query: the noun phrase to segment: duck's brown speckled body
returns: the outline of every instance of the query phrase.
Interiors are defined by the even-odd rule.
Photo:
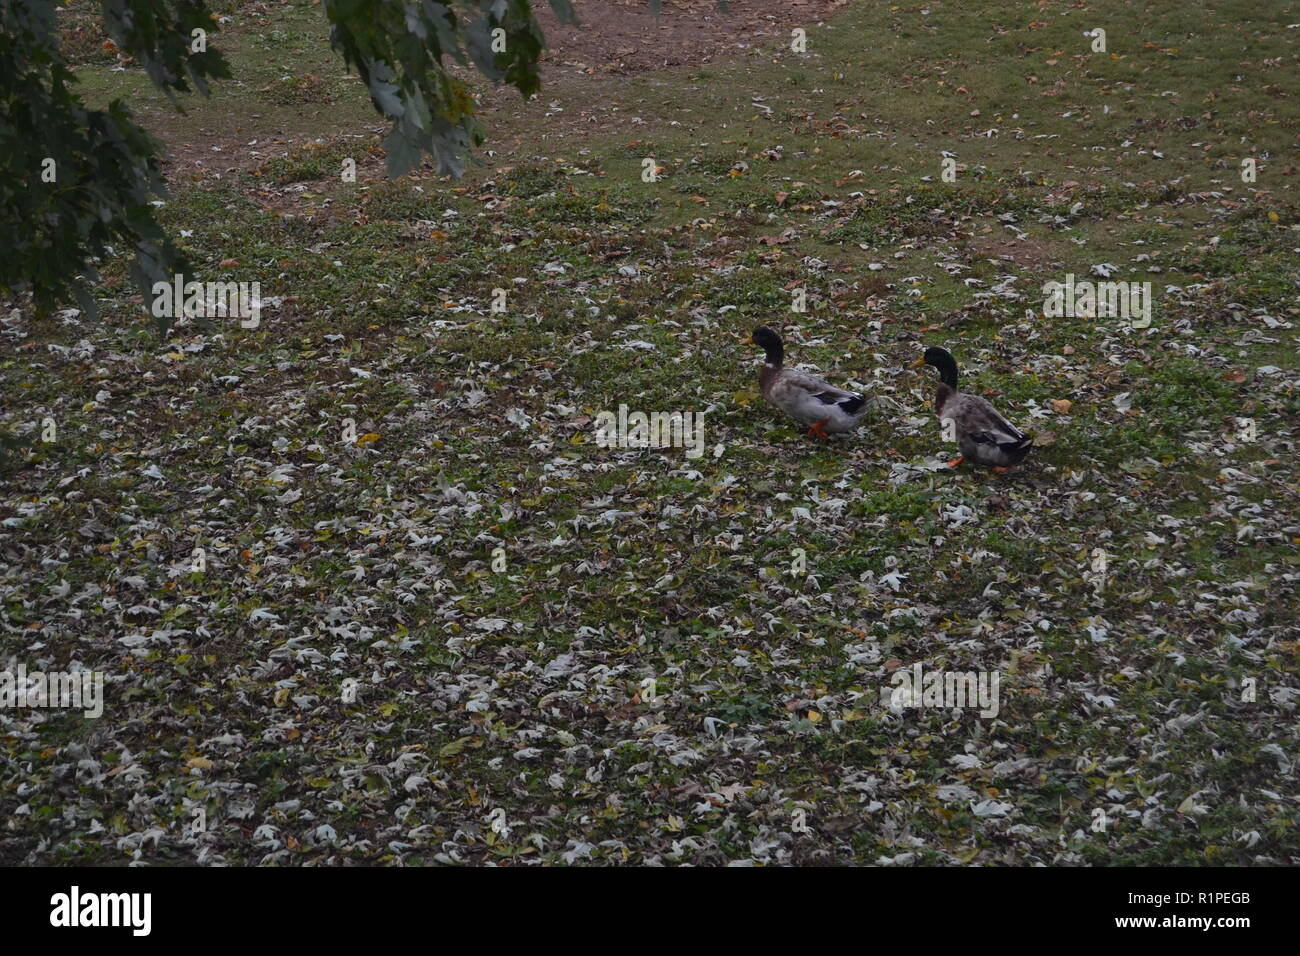
[[[978,464],[1004,469],[1021,462],[1032,449],[1034,439],[1020,431],[983,398],[961,392],[957,389],[958,373],[955,360],[947,350],[932,346],[915,365],[929,364],[937,368],[941,378],[935,397],[935,409],[941,423],[951,422],[951,431],[961,453],[957,463],[967,459]]]

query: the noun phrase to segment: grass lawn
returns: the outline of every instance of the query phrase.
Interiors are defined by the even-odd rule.
[[[384,178],[380,121],[328,45],[322,10],[311,3],[221,5],[231,19],[216,36],[237,77],[177,114],[136,69],[120,70],[89,41],[78,74],[91,103],[123,95],[175,152],[163,218],[206,279],[259,281],[266,304],[259,327],[181,325],[160,339],[123,261],[103,264],[99,321],[71,312],[40,318],[19,302],[0,313],[0,425],[35,442],[0,465],[0,657],[51,671],[80,665],[106,674],[104,717],[28,709],[0,713],[0,863],[91,863],[1224,865],[1300,863],[1298,741],[1300,174],[1299,4],[1279,0],[859,3],[808,23],[806,53],[765,43],[671,70],[594,77],[553,58],[539,99],[483,89],[488,142],[465,178]],[[1027,463],[1007,474],[952,468],[933,410],[933,370],[908,367],[931,344],[952,350],[972,390],[1038,438]],[[880,399],[859,432],[823,443],[804,436],[757,394],[761,353],[744,340],[761,323],[783,332],[790,362]],[[999,675],[998,710],[882,707],[893,673],[913,666]],[[1152,285],[1150,327],[1109,316],[1045,317],[1043,283],[1099,275]],[[600,448],[593,420],[619,408],[704,413],[706,451]]]

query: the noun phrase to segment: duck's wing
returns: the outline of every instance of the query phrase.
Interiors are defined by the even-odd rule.
[[[988,443],[1008,452],[1027,450],[1033,440],[1013,425],[985,399],[959,392],[944,407],[942,415],[954,419],[957,436],[964,436],[978,444]]]

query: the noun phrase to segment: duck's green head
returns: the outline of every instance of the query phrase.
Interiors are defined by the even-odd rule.
[[[939,372],[941,381],[955,390],[958,382],[958,369],[954,358],[949,351],[941,347],[933,346],[927,348],[923,356],[913,363],[913,367],[928,365],[934,366]]]
[[[750,341],[764,349],[767,363],[771,365],[780,366],[783,361],[783,344],[779,335],[768,326],[760,326],[752,333]]]

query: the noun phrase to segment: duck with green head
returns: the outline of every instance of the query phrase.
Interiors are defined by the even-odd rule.
[[[913,364],[913,368],[928,365],[937,368],[940,379],[935,398],[936,413],[946,429],[950,430],[962,455],[948,463],[950,467],[956,467],[968,459],[978,464],[989,466],[1000,472],[1022,461],[1032,448],[1033,438],[1022,433],[983,398],[958,391],[958,367],[951,353],[940,347],[931,347]]]
[[[830,434],[855,430],[868,412],[868,402],[865,397],[833,386],[813,375],[785,367],[783,342],[778,334],[767,326],[761,326],[752,333],[750,342],[764,348],[766,358],[759,377],[760,392],[767,401],[808,428],[808,434],[827,439]]]

